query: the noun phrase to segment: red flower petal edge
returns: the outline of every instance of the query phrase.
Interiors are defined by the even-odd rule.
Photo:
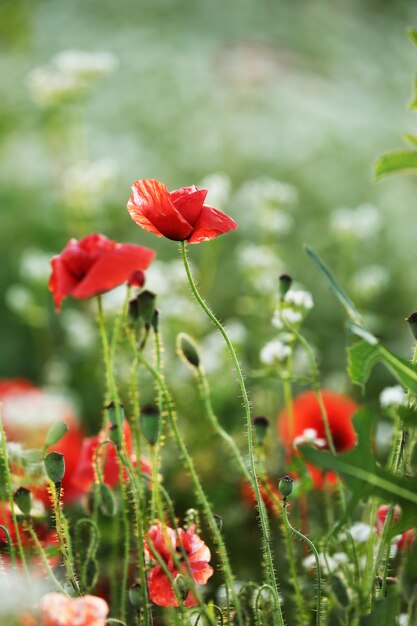
[[[100,234],[91,234],[80,240],[71,239],[61,253],[51,260],[52,272],[49,283],[49,288],[52,293],[57,311],[59,311],[63,299],[70,295],[79,299],[91,297],[110,290],[128,281],[134,272],[147,269],[155,255],[154,251],[148,248],[128,243],[117,243]]]
[[[208,191],[192,186],[183,188],[170,192],[164,184],[153,179],[141,179],[134,183],[127,207],[132,218],[140,227],[161,237],[163,236],[173,241],[187,241],[191,243],[198,243],[212,239],[220,235],[237,228],[236,222],[226,214],[204,203]]]

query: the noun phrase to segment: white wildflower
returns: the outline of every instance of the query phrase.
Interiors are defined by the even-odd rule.
[[[61,315],[61,322],[67,336],[68,341],[74,349],[82,351],[87,351],[92,349],[96,343],[97,333],[94,325],[89,317],[76,309],[66,309]]]
[[[64,75],[72,77],[76,80],[82,80],[102,77],[114,71],[118,66],[118,61],[115,55],[110,52],[89,52],[78,50],[66,50],[57,54],[52,60],[52,64]]]
[[[302,316],[301,312],[293,310],[293,309],[286,308],[281,310],[280,314],[281,318],[282,321],[292,325],[300,323],[302,320]]]
[[[55,69],[46,67],[34,68],[27,76],[27,86],[34,102],[42,107],[50,107],[71,99],[80,94],[81,90],[78,81],[72,76],[63,74]]]
[[[63,187],[63,194],[67,202],[71,204],[87,206],[90,210],[94,210],[99,206],[101,198],[108,192],[115,180],[117,175],[118,169],[117,163],[113,160],[108,158],[105,158],[94,161],[86,161],[75,164],[65,172]]]
[[[301,308],[309,310],[313,308],[314,304],[312,296],[310,292],[304,290],[296,289],[289,289],[285,296],[285,302],[293,305],[298,308]]]
[[[312,428],[306,428],[302,433],[302,434],[296,437],[293,442],[293,446],[297,447],[304,444],[313,444],[320,448],[324,448],[327,444],[326,439],[317,437],[319,436],[316,430]]]
[[[291,352],[291,347],[278,340],[274,340],[267,343],[261,350],[260,355],[260,361],[266,365],[273,365],[284,361],[290,356]]]
[[[201,181],[199,188],[208,188],[208,194],[206,199],[206,203],[213,206],[221,209],[225,208],[230,198],[231,188],[231,182],[229,177],[224,173],[220,172],[218,173],[214,173],[207,176]]]
[[[361,269],[353,276],[352,283],[352,287],[354,291],[364,297],[371,298],[376,296],[386,289],[389,283],[390,276],[388,271],[385,267],[377,265],[371,265]]]
[[[404,405],[406,402],[406,395],[403,387],[399,385],[384,388],[380,394],[379,398],[381,407],[386,408]]]
[[[44,281],[49,277],[51,270],[50,262],[52,255],[35,248],[29,248],[23,252],[20,261],[20,274],[23,279],[35,281]]]
[[[355,209],[341,208],[336,210],[331,214],[330,223],[330,229],[337,235],[341,237],[353,237],[359,239],[367,239],[375,235],[379,230],[382,224],[380,213],[375,206],[368,204],[363,204]]]
[[[354,541],[359,543],[363,543],[367,541],[372,531],[371,527],[367,524],[360,522],[356,522],[350,527],[349,531]]]
[[[408,615],[405,613],[403,613],[399,615],[398,620],[398,626],[408,626],[409,624]]]
[[[331,556],[324,557],[326,556],[320,552],[319,559],[320,565],[323,571],[328,574],[332,572],[337,568],[337,564]],[[316,560],[314,554],[310,554],[310,555],[303,559],[302,562],[303,567],[307,570],[315,569],[316,565]]]

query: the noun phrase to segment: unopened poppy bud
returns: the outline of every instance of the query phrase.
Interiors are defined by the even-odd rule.
[[[293,480],[290,476],[286,475],[279,481],[279,490],[282,496],[283,494],[284,498],[286,498],[291,495],[291,494],[293,490]]]
[[[187,364],[194,368],[199,368],[201,359],[199,349],[195,341],[186,333],[182,332],[177,337],[177,351],[179,355],[184,361]]]
[[[32,505],[32,496],[30,491],[24,487],[20,487],[13,495],[13,499],[15,503],[22,513],[27,517],[29,516],[31,511]]]
[[[175,579],[174,584],[175,591],[176,591],[180,598],[184,601],[186,600],[190,590],[190,584],[188,579],[182,574],[178,574]]]
[[[128,595],[129,596],[129,600],[131,604],[135,609],[139,609],[141,607],[142,603],[142,598],[141,587],[140,583],[135,583],[130,587]]]
[[[145,283],[145,274],[143,270],[137,270],[132,273],[127,282],[129,286],[133,287],[142,288]]]
[[[415,311],[407,317],[406,320],[408,322],[409,326],[414,338],[417,340],[417,311]]]
[[[118,414],[122,423],[124,419],[124,405],[120,403],[118,408],[113,401],[105,407],[107,415],[109,420],[112,425],[118,425]]]
[[[157,443],[159,438],[161,426],[161,416],[158,408],[153,405],[149,405],[142,409],[140,418],[141,422],[142,431],[148,443],[153,446]]]
[[[49,452],[44,459],[44,464],[47,476],[55,485],[60,485],[61,482],[65,473],[65,463],[64,454],[57,452]]]
[[[290,288],[293,282],[291,277],[287,274],[283,274],[279,276],[279,283],[278,287],[280,299],[281,301],[284,300],[285,296]]]
[[[253,424],[256,442],[259,445],[263,445],[265,438],[267,434],[270,422],[268,418],[264,416],[258,416],[253,419]]]
[[[155,309],[155,305],[156,295],[148,290],[144,290],[136,297],[137,307],[137,313],[138,317],[144,322],[145,328],[149,329],[151,326],[154,314]]]
[[[119,448],[121,447],[123,439],[122,435],[121,430],[117,424],[113,424],[110,426],[109,433],[109,437],[112,442]]]
[[[68,431],[68,426],[63,422],[57,421],[59,422],[55,422],[49,430],[46,437],[45,444],[45,448],[56,445],[65,435]]]
[[[222,532],[223,528],[223,519],[220,515],[216,514],[213,515],[213,516],[219,531]]]

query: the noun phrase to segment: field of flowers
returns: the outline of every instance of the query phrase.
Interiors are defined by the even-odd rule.
[[[19,0],[0,5],[2,96],[0,100],[0,231],[2,237],[0,341],[0,626],[188,626],[414,626],[417,622],[417,325],[416,274],[412,255],[417,237],[415,213],[416,176],[417,158],[415,127],[417,47],[417,7],[410,1],[314,2],[144,0],[140,2]]]

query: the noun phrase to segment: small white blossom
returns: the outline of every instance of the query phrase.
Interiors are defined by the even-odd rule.
[[[266,365],[273,365],[284,361],[290,356],[291,352],[291,347],[278,340],[274,340],[267,343],[261,350],[260,355],[260,361]]]
[[[20,260],[20,274],[23,279],[35,281],[44,281],[49,277],[51,270],[50,262],[52,255],[37,249],[29,248],[24,251]]]
[[[291,325],[292,324],[297,324],[301,322],[302,320],[302,316],[301,312],[292,310],[293,309],[283,309],[280,313],[282,321],[287,323]]]
[[[405,613],[403,613],[399,615],[398,620],[398,626],[408,626],[409,624],[408,615]]]
[[[324,557],[326,556],[320,552],[319,557],[320,566],[326,574],[328,574],[334,571],[337,567],[337,562],[330,556]],[[316,560],[314,554],[310,554],[310,555],[303,559],[302,564],[305,569],[310,570],[316,567]]]
[[[112,159],[104,158],[94,161],[85,161],[75,164],[65,172],[63,187],[63,193],[67,202],[78,205],[80,204],[92,211],[96,209],[100,204],[101,199],[111,187],[115,180],[117,175],[118,169],[117,163]]]
[[[363,543],[367,541],[370,536],[372,530],[369,525],[361,522],[355,522],[349,530],[349,531],[354,541],[359,543]]]
[[[379,230],[382,224],[380,213],[375,206],[368,204],[363,204],[355,209],[341,208],[334,211],[331,216],[330,221],[330,229],[337,235],[341,237],[353,237],[357,239],[367,239],[375,235]]]
[[[312,309],[314,305],[313,300],[311,293],[304,290],[289,289],[285,296],[285,302],[293,305],[298,308],[303,308],[308,310]]]
[[[78,50],[66,50],[57,54],[52,60],[52,64],[61,72],[65,75],[73,77],[75,80],[97,78],[104,76],[114,71],[118,66],[118,61],[114,54],[107,52],[89,52]]]
[[[302,433],[302,434],[296,437],[293,442],[293,446],[296,447],[305,443],[309,444],[313,444],[320,448],[326,447],[327,443],[324,438],[319,438],[316,430],[312,428],[306,428]]]
[[[376,296],[386,289],[389,283],[390,276],[388,271],[385,267],[377,265],[371,265],[373,266],[368,266],[361,269],[353,276],[352,283],[352,289],[363,297],[371,298]]]
[[[229,177],[224,173],[220,172],[218,173],[214,173],[209,175],[202,180],[199,187],[208,189],[208,194],[206,199],[206,203],[221,209],[226,207],[227,202],[229,201],[231,189],[231,182]]]
[[[379,397],[381,407],[386,408],[404,405],[406,401],[406,395],[403,387],[399,385],[394,385],[396,386],[387,387],[382,391]]]
[[[27,85],[33,100],[37,104],[42,107],[48,107],[56,105],[64,101],[70,100],[80,93],[80,86],[77,80],[72,76],[66,75],[52,68],[42,67],[32,69],[27,78]]]

